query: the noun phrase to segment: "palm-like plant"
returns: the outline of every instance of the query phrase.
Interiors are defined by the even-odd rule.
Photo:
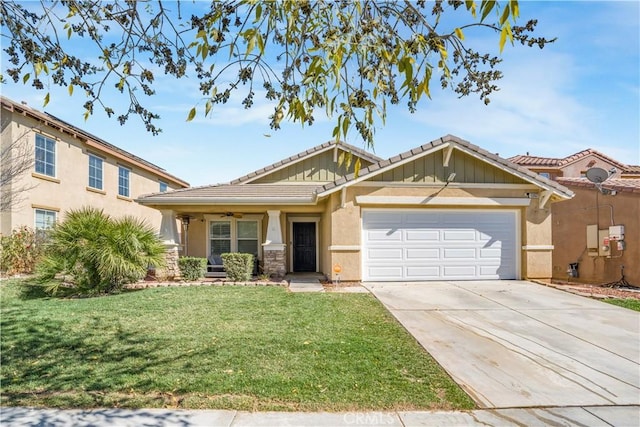
[[[164,247],[152,228],[140,220],[129,216],[118,219],[113,219],[101,210],[90,207],[69,211],[64,221],[53,228],[45,252],[45,256],[39,267],[40,277],[49,280],[58,275],[62,274],[82,292],[107,293],[120,290],[124,284],[141,279],[146,273],[148,266],[161,266],[164,262]]]

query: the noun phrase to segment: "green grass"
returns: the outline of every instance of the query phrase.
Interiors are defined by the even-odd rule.
[[[615,298],[616,299],[609,298],[603,300],[606,302],[615,305],[619,306],[636,311],[640,311],[640,300],[636,299],[628,298],[621,299]]]
[[[252,410],[311,411],[445,409],[466,409],[474,407],[472,401],[372,296],[364,294],[293,294],[280,287],[213,287],[157,288],[98,298],[48,298],[41,295],[40,288],[6,280],[1,286],[1,404],[58,407],[168,407]]]

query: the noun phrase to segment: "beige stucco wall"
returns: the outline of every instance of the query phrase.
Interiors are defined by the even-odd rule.
[[[35,151],[35,138],[36,132],[56,141],[56,178],[36,174],[33,167],[12,182],[13,188],[24,188],[20,195],[21,201],[13,206],[11,212],[1,212],[0,231],[3,235],[10,234],[12,230],[23,225],[34,227],[34,208],[41,208],[59,212],[57,220],[63,220],[65,211],[86,206],[96,207],[115,217],[130,215],[144,219],[154,228],[160,228],[161,214],[155,209],[140,205],[133,200],[140,195],[159,191],[159,180],[166,182],[170,188],[180,188],[175,184],[135,165],[115,158],[96,149],[90,149],[82,141],[44,125],[34,119],[2,109],[2,127],[1,141],[3,147],[18,139],[25,145],[32,157]],[[103,158],[103,191],[97,191],[88,188],[88,152]],[[130,169],[130,198],[118,197],[118,168],[119,164]]]
[[[331,245],[361,246],[360,238],[362,207],[381,207],[399,209],[435,209],[416,205],[375,205],[359,206],[356,202],[357,195],[381,196],[422,196],[426,197],[435,193],[438,189],[430,188],[404,187],[349,187],[344,208],[339,208],[341,199],[340,193],[331,195],[332,216],[332,238]],[[494,209],[518,210],[520,220],[520,242],[523,247],[529,246],[534,248],[520,251],[520,271],[522,279],[534,279],[549,280],[551,276],[551,211],[549,207],[541,210],[538,206],[538,200],[534,199],[528,208],[498,207]],[[331,265],[338,263],[343,267],[342,280],[361,280],[361,254],[359,250],[331,251]],[[446,188],[439,193],[437,197],[522,197],[525,191],[518,189],[502,189],[480,188],[469,189],[457,188]],[[439,205],[436,209],[464,209],[473,210],[474,207],[463,207],[455,205]]]
[[[600,194],[598,190],[572,186],[575,196],[572,200],[553,205],[553,235],[555,248],[553,254],[553,275],[555,279],[598,284],[605,284],[618,281],[621,277],[621,266],[625,266],[625,275],[627,282],[640,287],[640,194],[631,192],[618,192],[615,196]],[[597,224],[599,229],[607,229],[612,223],[625,226],[625,250],[620,252],[614,244],[609,256],[588,256],[586,249],[586,225]],[[579,263],[579,278],[569,278],[567,273],[568,263]]]

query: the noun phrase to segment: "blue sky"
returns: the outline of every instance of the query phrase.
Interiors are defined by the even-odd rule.
[[[578,1],[521,2],[521,23],[530,17],[538,18],[540,34],[559,39],[544,49],[507,46],[502,54],[504,78],[499,83],[501,90],[493,95],[488,106],[474,96],[458,99],[454,93],[439,91],[437,81],[432,83],[432,99],[421,102],[417,112],[410,114],[402,101],[398,106],[389,106],[386,126],[376,128],[374,152],[381,157],[389,157],[448,134],[456,135],[505,158],[518,154],[562,157],[587,148],[593,148],[622,162],[640,165],[640,3],[635,1],[604,2]],[[241,94],[224,106],[215,106],[212,117],[202,118],[202,113],[192,122],[185,121],[189,109],[200,101],[196,79],[176,81],[166,79],[160,86],[151,106],[162,117],[158,124],[164,131],[158,136],[150,135],[135,116],[123,127],[99,111],[84,122],[82,105],[86,101],[78,90],[71,98],[65,89],[50,88],[52,101],[42,108],[45,92],[35,90],[29,85],[7,83],[0,87],[2,95],[48,112],[160,166],[194,186],[226,182],[291,155],[330,140],[334,123],[329,119],[317,116],[314,125],[305,127],[295,124],[284,124],[279,131],[270,130],[268,118],[274,107],[256,97],[254,107],[247,111],[240,105]],[[497,51],[497,38],[477,40]],[[354,130],[347,142],[363,148]]]

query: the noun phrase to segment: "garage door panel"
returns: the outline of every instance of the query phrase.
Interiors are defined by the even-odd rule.
[[[405,259],[410,261],[423,260],[436,260],[440,259],[440,249],[436,248],[406,248],[405,251],[406,256]]]
[[[372,248],[367,251],[368,255],[371,260],[379,261],[383,260],[396,261],[401,261],[403,258],[403,250],[400,248],[378,248],[374,249]]]
[[[476,266],[464,265],[453,265],[449,266],[445,264],[442,269],[443,271],[443,276],[449,278],[469,279],[478,277],[477,276]]]
[[[443,251],[443,260],[454,259],[466,259],[472,262],[476,259],[476,250],[473,248],[445,248]]]
[[[476,230],[463,230],[451,229],[447,229],[442,231],[442,241],[462,241],[466,242],[471,241],[476,241]]]
[[[414,280],[516,279],[516,235],[516,213],[512,211],[400,211],[385,211],[363,210],[363,280],[395,281]]]
[[[407,266],[405,272],[407,280],[430,280],[424,278],[429,278],[432,280],[437,280],[441,275],[440,271],[440,267],[436,266]]]
[[[402,241],[402,232],[397,229],[393,230],[393,229],[388,228],[386,229],[376,229],[368,231],[368,239],[373,242],[377,241],[384,242],[394,241],[398,242]]]
[[[410,242],[412,241],[427,242],[431,241],[434,242],[438,242],[440,239],[440,232],[436,229],[409,229],[405,231],[405,240]]]

